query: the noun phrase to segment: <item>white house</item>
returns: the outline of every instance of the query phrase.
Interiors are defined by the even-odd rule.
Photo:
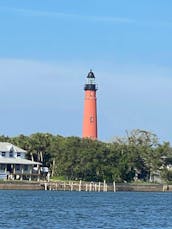
[[[27,180],[39,180],[40,178],[40,167],[41,163],[25,159],[26,151],[10,143],[6,142],[0,142],[0,179],[9,179],[16,180],[14,179]]]

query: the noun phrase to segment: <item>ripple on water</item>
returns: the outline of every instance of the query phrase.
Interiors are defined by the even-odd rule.
[[[23,228],[21,229],[28,228],[57,228],[64,229],[91,228],[140,229],[151,229],[172,228],[172,219],[171,208],[172,202],[171,193],[154,193],[128,192],[106,193],[72,192],[42,191],[18,191],[5,190],[0,191],[1,215],[1,219],[0,228]]]

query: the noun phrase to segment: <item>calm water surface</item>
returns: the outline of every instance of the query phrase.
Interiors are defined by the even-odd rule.
[[[43,191],[11,191],[13,190],[6,191],[0,191],[0,228],[16,228],[21,229],[30,228],[57,228],[61,229],[96,228],[135,229],[145,229],[149,228],[154,229],[172,229],[172,193],[144,193],[128,192],[106,193],[71,192]]]

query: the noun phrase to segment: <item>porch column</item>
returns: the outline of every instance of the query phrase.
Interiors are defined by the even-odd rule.
[[[14,163],[13,167],[13,171],[14,181],[16,178],[16,165]]]
[[[23,178],[23,165],[21,165],[21,175],[20,179],[22,182]]]
[[[14,165],[13,170],[14,175],[16,172],[16,165],[14,163],[13,167]]]
[[[40,165],[38,165],[38,174],[37,181],[40,181]]]
[[[29,172],[30,176],[29,177],[29,181],[33,180],[32,179],[32,175],[31,177],[32,173],[32,166],[29,166]]]
[[[4,172],[7,174],[7,164],[5,164],[5,167]],[[6,179],[8,180],[9,179],[8,175],[6,175]]]

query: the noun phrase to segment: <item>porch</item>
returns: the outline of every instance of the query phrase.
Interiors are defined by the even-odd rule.
[[[12,180],[27,180],[31,181],[33,180],[40,181],[40,176],[41,174],[40,169],[41,163],[32,161],[26,159],[16,158],[0,158],[0,177],[1,179]]]

